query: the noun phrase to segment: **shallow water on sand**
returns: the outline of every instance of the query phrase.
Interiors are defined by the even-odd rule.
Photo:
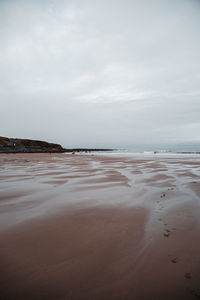
[[[200,230],[200,161],[197,157],[150,155],[123,156],[117,155],[21,154],[0,155],[0,236],[2,245],[1,254],[2,277],[0,281],[0,286],[5,299],[13,299],[15,293],[21,299],[43,299],[115,299],[186,299],[192,299],[200,295],[199,288],[200,278],[199,274],[200,262],[199,256],[200,250],[199,236]],[[8,281],[11,285],[14,293],[11,293]],[[25,277],[27,284],[23,284]]]

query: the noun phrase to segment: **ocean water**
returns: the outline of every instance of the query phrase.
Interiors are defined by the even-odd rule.
[[[158,157],[169,158],[190,158],[200,159],[200,143],[188,143],[186,144],[162,144],[142,145],[138,145],[131,147],[127,148],[116,149],[112,151],[108,152],[104,151],[98,152],[93,152],[90,154],[97,155],[111,156],[118,157],[116,156],[131,157],[143,157],[154,158]],[[85,154],[89,154],[87,153],[82,153]]]
[[[200,143],[178,143],[176,144],[161,144],[143,145],[137,145],[126,149],[127,151],[143,153],[147,152],[160,153],[200,153]]]

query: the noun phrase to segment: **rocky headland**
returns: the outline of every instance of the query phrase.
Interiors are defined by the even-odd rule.
[[[86,148],[79,148],[67,149],[63,148],[60,144],[51,143],[44,141],[33,140],[29,139],[13,138],[4,137],[0,136],[0,153],[54,153],[73,152],[71,153],[80,152],[101,151],[111,151],[111,149],[106,149]]]
[[[50,143],[43,141],[34,140],[26,139],[14,138],[0,137],[0,153],[49,153],[47,152],[58,153],[65,152],[65,150],[62,146],[58,144]]]

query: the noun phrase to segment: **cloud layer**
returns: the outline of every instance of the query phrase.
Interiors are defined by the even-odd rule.
[[[199,24],[200,2],[196,0],[150,0],[99,1],[91,0],[39,1],[1,0],[0,5],[0,101],[1,112],[0,125],[2,135],[54,140],[68,146],[103,146],[116,147],[131,146],[135,144],[162,143],[173,143],[193,141],[199,142],[200,122],[200,62],[199,57],[200,49]]]

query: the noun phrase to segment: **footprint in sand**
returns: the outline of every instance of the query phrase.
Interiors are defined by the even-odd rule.
[[[195,296],[196,298],[200,299],[200,293],[194,290],[190,290],[191,294]]]
[[[178,262],[178,258],[176,257],[172,259],[171,260],[172,263],[177,263]]]
[[[171,232],[169,229],[165,229],[165,231],[163,235],[165,236],[163,237],[169,237]]]
[[[163,236],[165,237],[169,237],[171,235],[168,233],[164,233]]]
[[[187,273],[189,272],[185,273],[184,277],[187,279],[191,279],[192,278],[191,273]]]
[[[167,195],[163,192],[161,196],[159,197],[163,198]]]

